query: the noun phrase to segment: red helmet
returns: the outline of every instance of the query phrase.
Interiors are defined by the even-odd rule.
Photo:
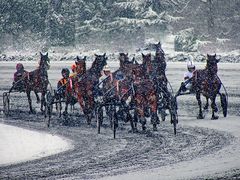
[[[74,70],[76,69],[76,65],[74,64],[72,64],[71,69]]]
[[[22,63],[17,63],[16,68],[16,70],[24,70],[24,67]]]

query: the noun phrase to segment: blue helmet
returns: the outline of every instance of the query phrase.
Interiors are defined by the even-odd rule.
[[[122,71],[118,71],[115,76],[116,79],[119,80],[123,80],[124,79],[124,75]]]

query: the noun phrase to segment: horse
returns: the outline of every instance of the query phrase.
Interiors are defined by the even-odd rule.
[[[130,109],[131,107],[127,104],[127,100],[130,98],[131,100],[132,92],[133,92],[132,85],[133,81],[132,80],[132,70],[135,65],[134,63],[133,65],[134,59],[131,61],[129,61],[128,53],[120,53],[119,55],[120,67],[104,80],[103,80],[102,84],[103,84],[102,90],[105,95],[105,100],[104,98],[105,103],[110,102],[115,102],[112,104],[119,102],[120,102],[121,106],[120,110],[115,113],[119,120],[120,118],[124,120],[124,122],[126,122],[130,121],[131,126],[132,128],[132,132],[136,131],[133,123],[133,119],[131,114],[130,113]],[[106,113],[110,118],[111,120],[112,110],[112,106],[106,106]],[[112,123],[110,120],[111,125],[112,127]]]
[[[158,101],[157,94],[157,90],[154,82],[151,78],[150,79],[148,73],[146,76],[146,70],[144,65],[142,64],[136,64],[135,68],[133,68],[133,76],[134,96],[134,102],[136,109],[136,114],[139,120],[142,125],[142,130],[145,131],[146,129],[146,120],[145,109],[150,108],[151,123],[153,124],[153,131],[157,131],[157,125],[159,121],[157,114],[157,105]],[[142,54],[143,60],[144,62],[146,58],[151,59],[151,54],[147,54],[147,55]]]
[[[78,79],[76,83],[75,84],[75,93],[76,91],[78,101],[83,110],[83,112],[87,120],[87,124],[90,125],[93,114],[93,113],[95,106],[94,96],[96,96],[96,87],[99,82],[99,78],[100,78],[103,67],[107,64],[107,60],[106,53],[102,54],[104,55],[96,55],[95,53],[95,59],[90,69],[86,70],[86,73],[85,73],[76,79]]]
[[[162,97],[163,101],[162,102],[160,113],[161,112],[162,119],[164,122],[166,116],[165,109],[169,109],[170,110],[172,109],[171,104],[172,101],[171,94],[168,89],[167,84],[168,86],[168,80],[165,73],[167,64],[166,63],[165,54],[161,46],[161,44],[159,41],[157,44],[154,44],[155,51],[156,49],[155,55],[153,60],[147,56],[146,55],[144,59],[143,57],[143,65],[145,69],[145,70],[149,76],[155,83],[155,85],[157,89],[158,97]],[[143,53],[142,56],[144,56]]]
[[[48,73],[47,72],[50,67],[49,62],[50,64],[50,61],[48,57],[48,53],[45,55],[43,55],[40,51],[40,56],[39,67],[33,71],[29,72],[24,78],[24,83],[26,88],[26,92],[28,100],[30,111],[30,113],[34,113],[32,106],[32,102],[30,94],[31,94],[31,91],[34,91],[36,93],[41,93],[41,108],[40,108],[42,112],[44,111],[43,107],[46,106],[45,96],[47,92],[47,87],[49,83],[48,77]]]
[[[207,101],[207,103],[204,109],[208,109],[208,99],[212,100],[211,101],[212,114],[211,119],[214,120],[219,118],[220,117],[214,114],[218,111],[218,109],[215,101],[216,97],[219,93],[221,100],[221,104],[223,108],[223,109],[226,108],[226,97],[224,93],[220,93],[220,90],[222,85],[221,81],[217,75],[218,70],[218,66],[217,65],[219,61],[220,60],[216,59],[216,53],[215,55],[211,55],[207,54],[207,61],[205,69],[197,70],[194,71],[192,79],[192,88],[195,93],[199,108],[199,112],[197,117],[198,119],[202,119],[204,118],[202,110],[201,94],[206,97]],[[223,113],[224,113],[224,117],[226,117],[226,111],[224,109]]]
[[[86,73],[86,56],[85,56],[82,58],[81,59],[78,55],[75,62],[76,68],[76,74],[70,75],[70,76],[66,85],[65,98],[65,106],[64,115],[67,115],[68,113],[68,107],[69,103],[71,105],[77,104],[75,103],[80,102],[80,107],[83,108],[83,100],[78,101],[75,89],[76,85],[77,87],[78,79]]]
[[[156,89],[158,101],[158,110],[161,116],[162,121],[165,121],[166,115],[167,115],[165,111],[167,109],[169,110],[171,123],[174,127],[174,132],[176,135],[176,126],[178,122],[177,115],[177,104],[176,99],[169,91],[167,86],[168,82],[167,78],[165,74],[166,67],[166,63],[163,50],[161,48],[161,44],[159,43],[155,45],[156,49],[156,53],[154,59],[155,60],[151,60],[151,54],[146,55],[142,54],[143,58],[143,65],[144,71],[147,75],[154,83]]]

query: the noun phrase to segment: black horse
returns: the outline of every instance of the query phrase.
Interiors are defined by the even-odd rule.
[[[221,100],[221,104],[223,109],[224,118],[227,114],[227,101],[226,96],[224,93],[220,93],[220,90],[222,85],[221,81],[217,75],[218,69],[217,63],[220,61],[216,58],[216,54],[214,55],[207,55],[207,63],[205,69],[195,71],[192,80],[193,91],[196,93],[196,98],[198,102],[199,108],[199,113],[197,117],[198,119],[202,119],[204,118],[202,110],[201,94],[206,97],[207,101],[207,103],[209,98],[211,101],[212,115],[211,119],[218,119],[218,116],[214,113],[218,111],[215,100],[217,95],[220,95]],[[204,109],[207,109],[208,105],[208,102],[207,104]]]

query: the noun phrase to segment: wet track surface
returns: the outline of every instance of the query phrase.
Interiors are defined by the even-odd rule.
[[[227,132],[214,130],[210,128],[194,127],[181,125],[181,121],[190,117],[191,121],[197,121],[195,115],[197,112],[197,104],[193,96],[185,97],[180,97],[178,102],[179,106],[179,124],[177,128],[177,135],[173,135],[173,128],[169,121],[169,117],[165,122],[161,122],[157,132],[152,132],[152,127],[149,120],[147,132],[129,133],[130,127],[129,123],[121,123],[120,127],[117,131],[117,138],[113,140],[113,134],[106,119],[104,122],[104,128],[101,129],[101,134],[97,134],[96,123],[94,119],[91,126],[87,126],[86,122],[83,116],[76,113],[70,117],[73,123],[71,127],[61,125],[58,117],[53,116],[51,127],[47,129],[44,117],[39,111],[39,105],[33,104],[38,114],[29,115],[27,101],[26,97],[24,93],[19,94],[17,93],[12,96],[11,116],[5,117],[1,111],[0,115],[2,122],[8,124],[33,130],[49,132],[49,133],[63,136],[73,141],[74,149],[55,155],[36,160],[13,165],[0,167],[0,179],[4,179],[8,178],[13,179],[59,179],[63,178],[70,179],[98,179],[102,177],[124,174],[128,172],[134,172],[151,169],[194,159],[198,157],[203,157],[210,154],[215,153],[235,141],[236,137]],[[233,82],[227,85],[230,97],[229,110],[230,115],[239,116],[239,93],[237,90],[237,82]],[[218,177],[210,176],[210,179],[227,178],[227,179],[240,178],[238,169],[231,170],[231,174],[226,168],[226,176],[222,177]],[[10,82],[7,84],[5,80],[0,80],[0,94],[11,86]],[[170,75],[169,81],[174,82],[173,86],[176,90],[179,83],[176,79],[177,75]],[[221,74],[225,82],[229,79],[228,74]],[[169,74],[173,73],[175,69],[169,69]],[[58,76],[52,78],[56,83]],[[226,73],[230,70],[226,68]],[[180,76],[181,72],[176,72]],[[12,73],[9,69],[8,74]],[[2,96],[0,99],[2,104]],[[50,72],[54,74],[57,72]]]
[[[57,126],[47,129],[44,123],[39,119],[28,121],[21,118],[17,120],[7,120],[7,123],[26,128],[44,131],[48,131],[54,134],[58,134],[74,141],[74,149],[63,153],[41,159],[15,165],[0,167],[0,173],[2,178],[34,178],[47,178],[52,179],[76,177],[80,179],[90,179],[97,178],[108,175],[119,174],[125,173],[129,171],[137,171],[145,169],[149,169],[188,160],[214,152],[229,144],[235,138],[227,133],[220,133],[210,129],[198,128],[178,128],[178,133],[176,137],[173,133],[172,127],[169,122],[162,122],[157,133],[153,133],[150,130],[145,133],[140,132],[133,134],[128,132],[129,125],[126,124],[127,129],[123,127],[118,131],[117,138],[113,139],[111,131],[109,127],[104,128],[102,134],[98,135],[94,126],[90,127],[84,124],[80,127],[73,127]],[[21,117],[24,118],[24,112]]]

